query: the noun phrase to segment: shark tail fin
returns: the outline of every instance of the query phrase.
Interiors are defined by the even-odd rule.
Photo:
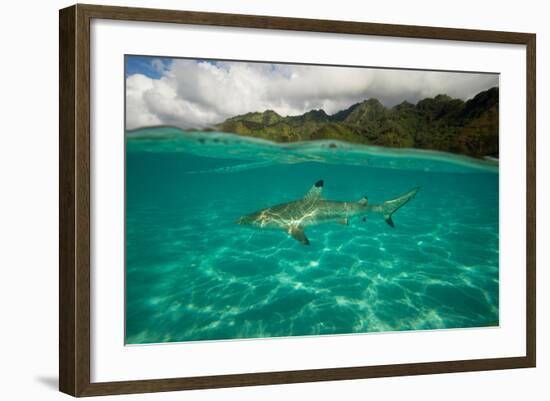
[[[395,227],[394,223],[392,219],[392,215],[400,208],[413,199],[420,188],[416,187],[409,191],[393,199],[384,202],[381,206],[383,216],[387,224],[391,227]]]

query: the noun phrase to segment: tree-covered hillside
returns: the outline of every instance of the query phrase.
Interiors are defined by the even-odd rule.
[[[284,117],[271,110],[246,114],[230,118],[216,126],[217,130],[272,140],[278,142],[289,142],[319,139],[336,139],[356,143],[393,147],[402,147],[439,150],[479,157],[488,156],[498,157],[498,116],[499,94],[498,88],[494,87],[477,95],[466,102],[444,95],[423,99],[415,105],[407,102],[403,102],[391,108],[386,108],[376,99],[369,99],[331,115],[326,114],[323,110],[312,110],[302,115]]]

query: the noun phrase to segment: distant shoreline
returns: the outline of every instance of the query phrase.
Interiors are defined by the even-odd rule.
[[[499,119],[499,90],[497,86],[478,94],[467,102],[444,95],[424,99],[414,104],[405,101],[391,108],[386,108],[376,99],[369,99],[353,105],[346,109],[330,115],[321,110],[312,110],[301,115],[284,117],[271,110],[260,112],[253,112],[229,118],[213,127],[199,130],[228,132],[239,135],[266,139],[279,143],[284,143],[328,139],[393,148],[407,148],[442,151],[478,158],[490,157],[498,159],[499,153],[498,123]]]
[[[174,151],[184,151],[197,154],[217,157],[224,155],[231,158],[255,159],[262,154],[262,160],[270,154],[286,157],[295,154],[301,155],[310,153],[316,155],[321,153],[330,158],[336,158],[340,161],[346,160],[350,162],[372,157],[390,157],[433,160],[447,162],[472,167],[476,166],[483,169],[489,168],[493,171],[498,171],[499,162],[497,158],[487,156],[474,158],[470,156],[436,150],[411,148],[395,148],[363,144],[357,144],[345,141],[330,139],[311,140],[282,143],[260,138],[216,131],[184,130],[171,126],[157,126],[145,127],[125,131],[127,143],[149,150]],[[169,145],[169,141],[174,141],[176,145]]]

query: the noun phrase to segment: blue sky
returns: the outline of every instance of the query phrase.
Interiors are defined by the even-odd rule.
[[[125,73],[126,77],[135,74],[142,74],[150,78],[155,79],[159,79],[162,75],[162,68],[158,68],[161,66],[165,69],[169,68],[172,62],[172,58],[165,58],[145,56],[135,56],[126,56],[125,59],[126,64],[125,69]],[[152,60],[158,60],[161,64],[155,66]]]
[[[153,79],[160,79],[162,75],[162,70],[169,70],[174,59],[166,57],[127,55],[125,59],[126,63],[125,67],[126,69],[125,73],[127,77],[134,74],[141,74]],[[215,66],[218,62],[214,60],[200,60],[196,59],[195,62],[205,62]],[[160,62],[160,64],[154,64]]]

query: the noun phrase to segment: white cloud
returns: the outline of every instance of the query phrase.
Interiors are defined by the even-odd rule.
[[[313,109],[324,109],[329,115],[365,99],[377,98],[387,106],[392,106],[404,100],[414,103],[421,99],[443,93],[453,97],[468,99],[481,91],[498,85],[498,75],[399,70],[294,65],[238,62],[199,62],[192,60],[176,59],[167,65],[157,60],[152,60],[152,65],[161,75],[161,79],[153,79],[141,74],[134,74],[127,77],[127,110],[126,123],[128,129],[154,125],[172,125],[184,128],[207,127],[220,122],[229,117],[254,111],[274,110],[282,115],[297,115]]]

